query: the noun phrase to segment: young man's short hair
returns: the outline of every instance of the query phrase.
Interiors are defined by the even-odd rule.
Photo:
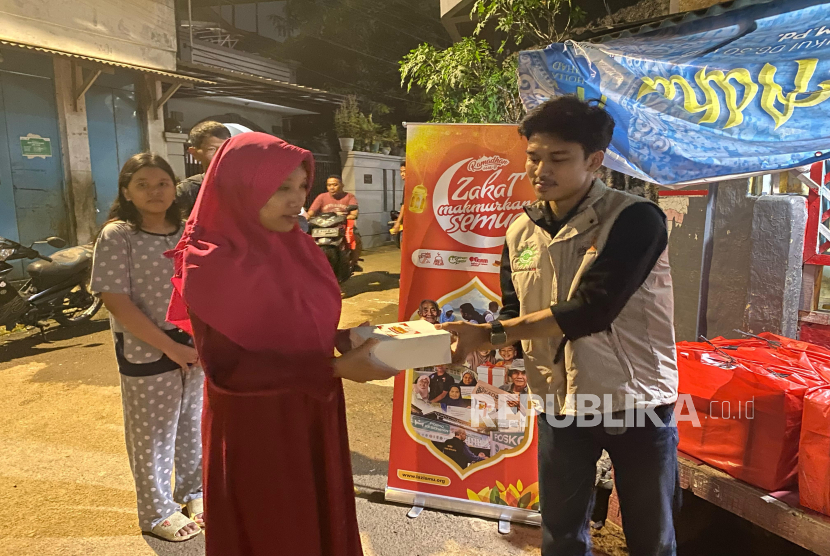
[[[189,133],[189,142],[192,147],[199,149],[208,138],[215,137],[219,139],[226,140],[231,137],[230,130],[221,123],[214,121],[204,121],[194,126]]]
[[[540,105],[529,112],[520,124],[519,133],[528,139],[535,133],[546,133],[557,137],[566,142],[578,143],[582,146],[585,156],[607,149],[611,141],[615,125],[614,121],[607,111],[591,101],[581,101],[574,95],[556,97]]]

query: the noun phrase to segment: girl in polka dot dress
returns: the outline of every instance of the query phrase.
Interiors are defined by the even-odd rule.
[[[164,320],[171,294],[172,261],[163,254],[177,245],[183,231],[179,209],[175,201],[175,177],[172,168],[162,157],[151,153],[134,155],[124,166],[119,176],[118,196],[95,246],[91,289],[101,296],[110,313],[116,354],[120,375],[127,450],[136,486],[139,522],[142,530],[171,541],[183,541],[199,534],[202,521],[202,477],[201,418],[204,375],[190,336]],[[175,469],[175,490],[170,489]],[[180,512],[185,505],[190,518]]]

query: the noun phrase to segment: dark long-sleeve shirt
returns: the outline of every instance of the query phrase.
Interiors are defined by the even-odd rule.
[[[551,310],[567,341],[573,340],[607,330],[639,287],[643,284],[667,245],[668,237],[665,214],[656,206],[650,203],[635,203],[622,211],[612,226],[605,245],[590,268],[586,270],[572,299],[552,305]],[[511,259],[508,247],[505,243],[500,276],[503,305],[498,320],[505,320],[518,317],[520,313],[520,304],[512,279]],[[528,209],[528,214],[534,222],[553,237],[577,211],[578,207],[561,220],[555,221],[549,207],[544,207],[548,210]]]

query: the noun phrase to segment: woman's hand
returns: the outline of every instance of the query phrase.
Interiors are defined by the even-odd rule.
[[[351,329],[345,329],[343,330],[338,330],[335,339],[335,347],[342,356],[352,350]],[[371,326],[369,322],[367,321],[357,326],[362,327]]]
[[[370,339],[359,347],[353,349],[347,354],[336,359],[334,365],[335,376],[356,382],[363,383],[375,380],[382,380],[390,378],[390,373],[389,368],[377,362],[377,360],[370,357],[372,348],[378,344],[380,340]]]
[[[173,342],[173,344],[168,348],[164,350],[165,355],[180,366],[182,370],[187,371],[190,365],[195,365],[198,363],[199,359],[196,349],[189,346]]]

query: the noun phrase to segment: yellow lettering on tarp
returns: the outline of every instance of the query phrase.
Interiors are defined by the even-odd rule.
[[[721,100],[714,86],[722,91],[729,117],[723,129],[727,129],[739,125],[744,121],[743,113],[761,90],[761,108],[773,118],[776,129],[788,121],[793,114],[795,108],[815,106],[830,98],[830,80],[820,83],[817,90],[808,90],[818,62],[817,58],[797,61],[799,67],[792,92],[785,95],[782,88],[774,79],[777,68],[767,63],[758,75],[757,83],[747,69],[737,68],[725,73],[719,70],[711,71],[704,68],[695,73],[695,82],[703,93],[703,102],[699,100],[697,91],[683,76],[672,76],[668,78],[662,76],[641,78],[642,84],[638,92],[637,100],[651,93],[657,93],[672,101],[680,89],[683,95],[683,108],[690,113],[705,112],[698,123],[715,123],[721,115]],[[783,110],[779,110],[775,103],[783,105]],[[799,100],[798,95],[810,95]],[[741,95],[736,84],[742,87]]]
[[[448,486],[451,484],[451,480],[447,477],[434,475],[423,473],[400,470],[400,468],[397,472],[397,477],[403,480],[440,486]]]
[[[815,106],[830,98],[830,80],[822,82],[817,86],[822,90],[809,92],[808,90],[809,84],[813,77],[818,61],[817,59],[798,60],[799,68],[795,78],[795,88],[788,94],[784,96],[782,87],[776,83],[774,79],[777,68],[767,63],[760,72],[759,81],[764,88],[761,101],[762,108],[774,119],[776,129],[788,121],[797,107],[810,107]],[[784,110],[780,111],[776,106],[776,102],[784,105]],[[798,95],[808,94],[810,95],[800,100],[797,99]]]

